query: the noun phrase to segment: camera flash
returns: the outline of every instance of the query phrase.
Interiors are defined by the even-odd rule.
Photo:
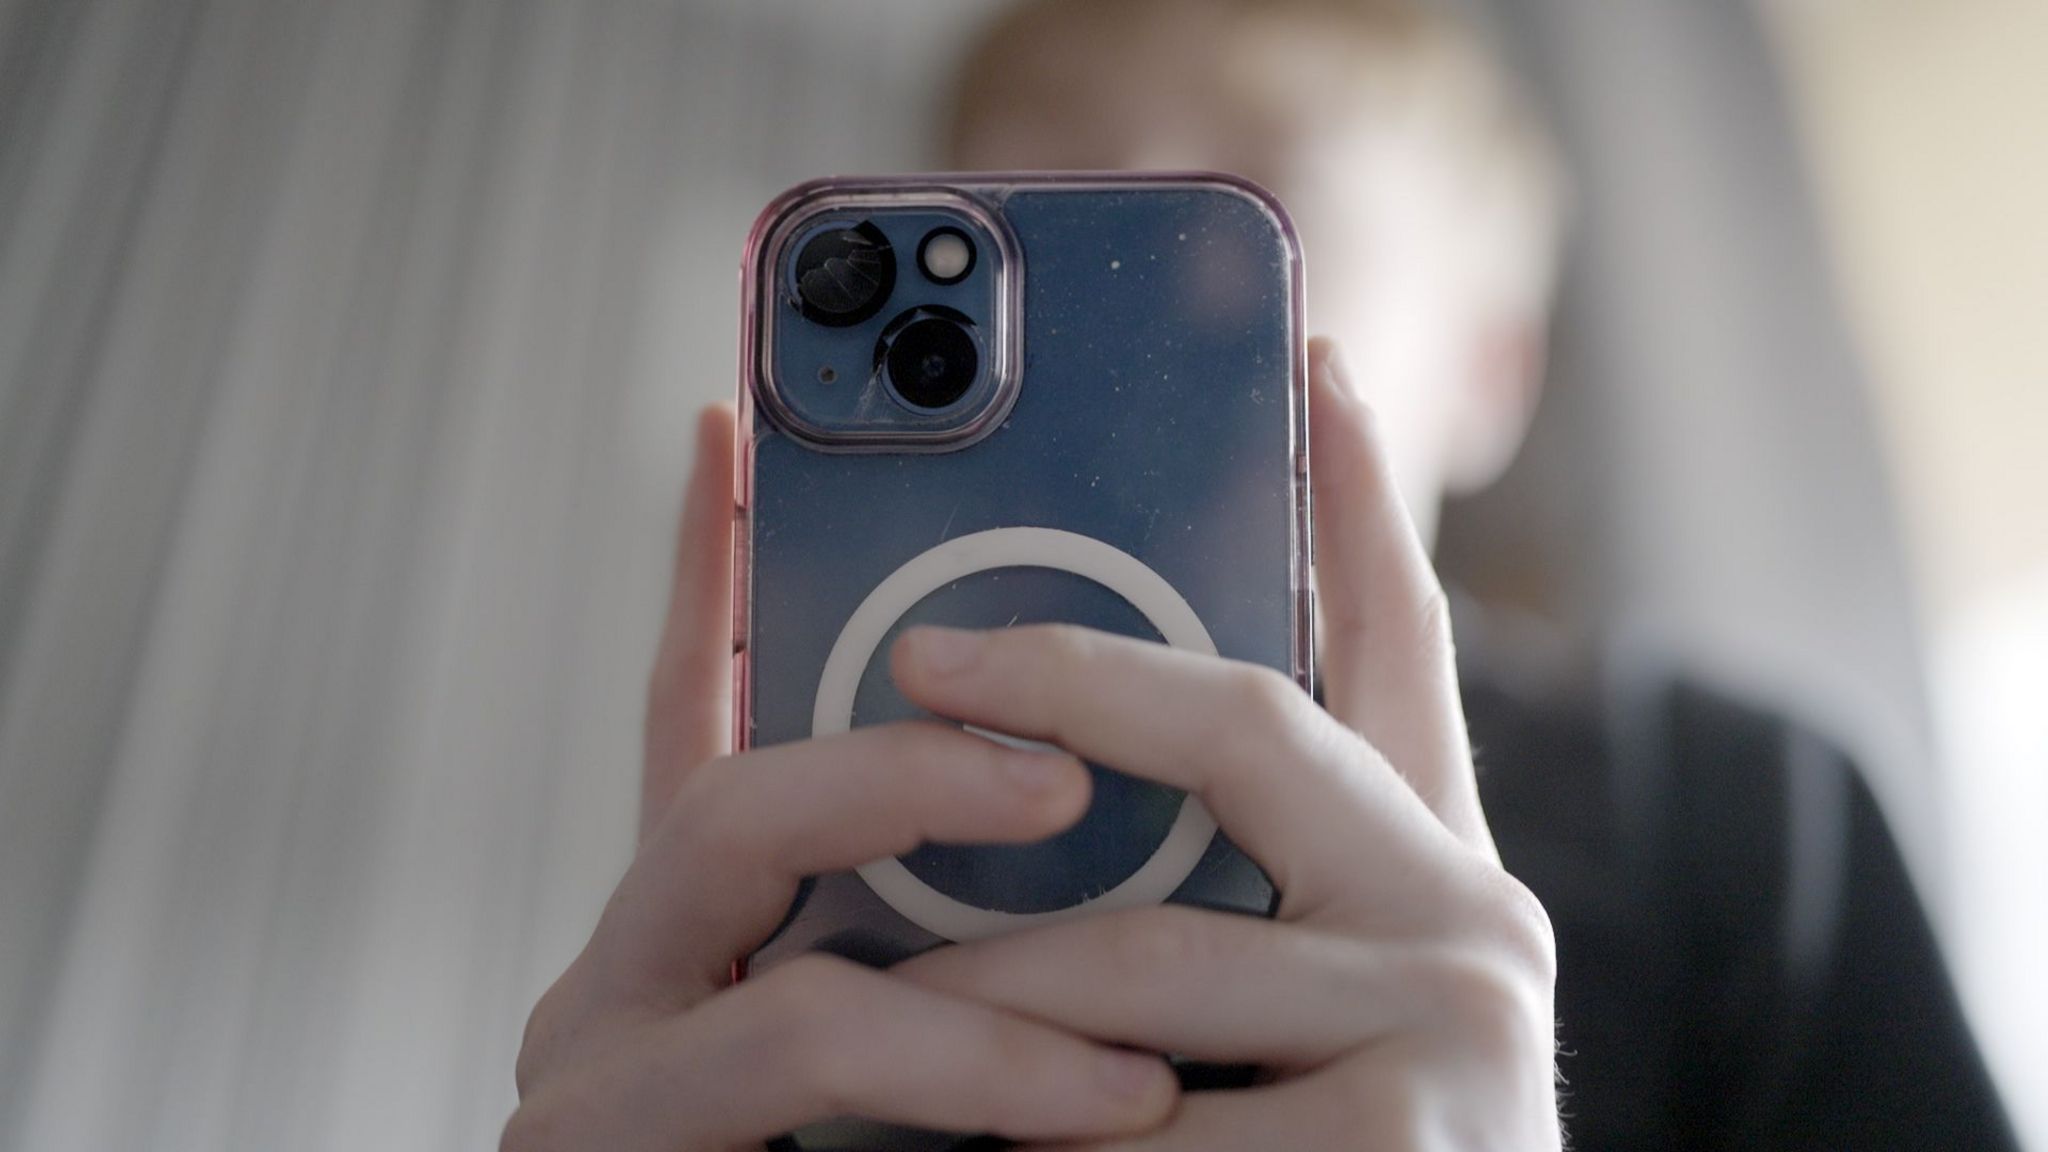
[[[974,266],[975,254],[974,247],[966,234],[955,228],[938,228],[927,235],[919,248],[919,259],[922,271],[931,280],[940,284],[953,284],[964,278]]]

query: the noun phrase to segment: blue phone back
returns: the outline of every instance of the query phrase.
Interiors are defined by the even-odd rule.
[[[1021,280],[1019,386],[1006,419],[970,446],[947,452],[826,452],[789,434],[743,396],[738,648],[741,747],[809,739],[823,710],[825,668],[858,609],[887,582],[912,599],[848,668],[853,726],[924,716],[895,690],[886,669],[890,641],[917,622],[983,628],[1060,621],[1156,640],[1165,639],[1158,602],[1106,584],[1056,549],[1033,561],[1027,534],[992,535],[1022,548],[1011,560],[926,587],[898,572],[949,541],[1010,528],[1048,529],[1089,540],[1135,560],[1178,595],[1222,656],[1270,666],[1306,684],[1310,672],[1304,402],[1299,250],[1283,212],[1258,190],[1221,176],[947,178],[943,185],[983,203],[1010,230]],[[900,862],[919,882],[958,903],[1024,918],[1075,909],[1115,889],[1157,853],[1182,814],[1181,795],[1091,764],[1097,790],[1089,814],[1073,829],[1039,846],[923,847]],[[945,942],[947,937],[904,916],[855,872],[808,881],[782,929],[750,960],[754,969],[813,947],[882,965]],[[1198,861],[1173,890],[1173,901],[1263,914],[1274,898],[1266,879],[1221,836],[1204,837]],[[749,376],[777,370],[749,323],[742,358]],[[758,242],[743,273],[761,284],[773,278]],[[890,182],[846,182],[827,189],[869,188]]]

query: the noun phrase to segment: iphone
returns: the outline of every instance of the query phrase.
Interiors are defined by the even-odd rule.
[[[1280,204],[1249,182],[1221,175],[1092,173],[836,179],[802,185],[774,201],[757,220],[743,259],[740,448],[736,472],[735,745],[743,749],[926,716],[893,688],[886,657],[898,632],[917,623],[988,629],[1060,621],[1273,667],[1310,688],[1312,656],[1302,265],[1297,239]],[[1093,803],[1076,826],[1040,844],[995,846],[936,845],[807,881],[777,934],[740,966],[739,976],[812,949],[884,966],[931,948],[1093,913],[1169,901],[1252,914],[1270,913],[1275,892],[1194,797],[1092,764]],[[790,1148],[952,1148],[957,1137],[890,1132],[849,1122],[796,1135]]]

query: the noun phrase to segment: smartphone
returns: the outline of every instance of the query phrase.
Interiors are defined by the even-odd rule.
[[[735,548],[735,746],[742,749],[827,735],[859,726],[930,717],[897,693],[886,669],[891,641],[916,623],[984,629],[1062,621],[1273,667],[1311,688],[1312,648],[1302,263],[1296,234],[1278,201],[1246,180],[1211,173],[930,176],[826,180],[797,187],[771,203],[755,223],[744,256]],[[1168,901],[1249,914],[1271,914],[1276,893],[1194,797],[1092,764],[1093,803],[1075,827],[1038,845],[936,846],[806,881],[776,936],[736,967],[741,977],[811,949],[882,967],[935,947],[1100,912]],[[852,1122],[810,1128],[778,1146],[808,1149],[952,1149],[960,1137],[893,1131]]]

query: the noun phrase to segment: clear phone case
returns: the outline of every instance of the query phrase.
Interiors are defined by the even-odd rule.
[[[917,622],[984,628],[1061,620],[1270,665],[1309,687],[1312,655],[1301,257],[1293,229],[1272,197],[1236,178],[1202,174],[1037,174],[832,180],[799,187],[769,206],[755,226],[745,257],[736,534],[735,745],[744,749],[922,715],[890,683],[886,654],[897,632]],[[968,204],[999,236],[1002,281],[994,285],[1013,322],[986,350],[1015,388],[960,445],[818,445],[782,399],[789,359],[773,333],[791,326],[786,252],[773,241],[794,218],[880,199]],[[1199,802],[1092,764],[1096,798],[1079,826],[1041,845],[989,847],[926,846],[903,858],[807,881],[778,934],[744,964],[755,971],[812,948],[883,966],[943,943],[1158,899],[1266,915],[1275,897],[1265,877],[1217,831]],[[957,1140],[844,1125],[804,1132],[792,1148],[951,1148]],[[847,380],[846,413],[874,412],[873,381]],[[926,286],[898,280],[895,292],[907,302]]]

